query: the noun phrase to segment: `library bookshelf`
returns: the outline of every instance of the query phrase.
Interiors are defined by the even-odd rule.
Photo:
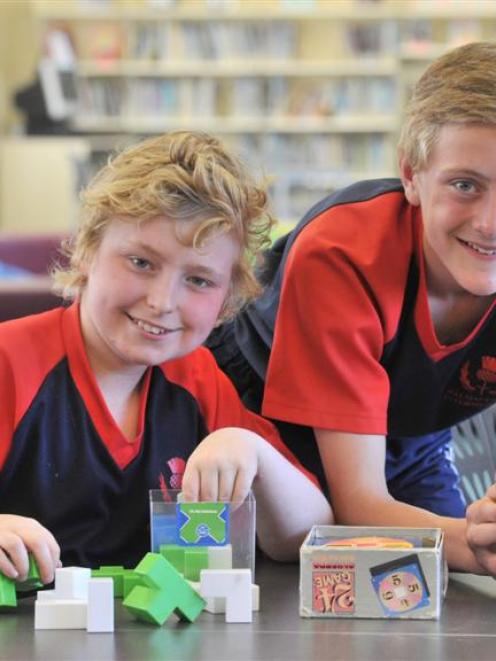
[[[403,103],[411,83],[431,59],[453,45],[496,35],[496,3],[467,0],[113,0],[36,0],[32,3],[34,20],[45,39],[55,31],[67,35],[75,56],[78,95],[76,111],[71,120],[71,131],[88,136],[96,154],[141,137],[175,129],[195,129],[215,133],[233,145],[255,169],[270,179],[275,214],[283,220],[295,220],[327,192],[358,179],[396,174],[396,142]]]

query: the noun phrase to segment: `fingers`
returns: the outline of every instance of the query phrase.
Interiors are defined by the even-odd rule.
[[[467,509],[466,515],[467,525],[466,536],[467,534],[467,541],[475,556],[480,566],[491,575],[496,576],[496,485],[492,485],[487,491],[485,496],[481,499],[471,504]]]
[[[483,498],[471,504],[467,509],[466,516],[469,521],[474,524],[491,523],[496,523],[496,503],[488,495],[489,491],[488,489],[488,494]]]
[[[33,554],[37,563],[40,574],[41,581],[45,584],[53,582],[55,575],[55,569],[61,565],[60,560],[60,548],[50,532],[46,531],[47,535],[44,539],[33,542],[28,547]]]
[[[182,493],[185,501],[194,502],[229,502],[233,500],[242,499],[246,496],[247,491],[246,484],[246,479],[240,476],[241,472],[231,468],[221,468],[216,465],[209,467],[204,464],[197,468],[196,465],[188,466],[183,476],[182,489]]]
[[[2,540],[0,551],[0,570],[7,578],[23,581],[27,576],[29,565],[29,560],[27,551],[21,539],[15,535],[6,535]]]
[[[190,502],[198,502],[200,491],[200,476],[198,471],[193,462],[188,462],[184,473],[181,486],[183,499]]]
[[[246,471],[237,471],[236,477],[230,500],[239,505],[245,500],[247,496],[252,485],[253,480],[253,476],[248,474]]]
[[[236,483],[238,472],[231,470],[226,471],[221,471],[218,475],[217,500],[223,502],[231,502],[234,498],[235,485]]]
[[[32,554],[37,564],[42,582],[49,583],[54,580],[55,568],[60,565],[60,549],[53,535],[34,519],[12,515],[2,515],[0,530],[0,571],[7,576],[21,582],[27,579],[29,568],[29,553]]]

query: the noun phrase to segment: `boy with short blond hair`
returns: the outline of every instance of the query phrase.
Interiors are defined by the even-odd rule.
[[[247,411],[208,350],[200,346],[220,319],[228,317],[259,290],[249,267],[253,256],[266,241],[272,221],[266,209],[266,194],[218,140],[203,134],[179,132],[148,140],[121,153],[102,169],[83,194],[83,222],[73,241],[66,248],[70,266],[54,271],[56,285],[73,303],[68,307],[0,324],[0,398],[3,412],[0,421],[0,572],[22,581],[28,569],[28,550],[35,555],[44,583],[52,580],[60,556],[64,563],[89,566],[112,564],[135,565],[149,548],[148,490],[181,488],[186,500],[243,500],[252,485],[258,502],[257,531],[261,547],[277,559],[296,558],[300,541],[314,520],[331,521],[333,516],[323,494],[286,449],[272,424]],[[306,508],[297,508],[303,497]]]
[[[337,521],[348,525],[439,527],[445,529],[447,558],[451,568],[496,574],[496,487],[490,487],[485,498],[470,506],[467,513],[450,447],[450,427],[496,402],[493,377],[496,354],[496,43],[473,43],[451,51],[429,66],[413,90],[399,144],[400,178],[361,182],[334,193],[314,206],[294,230],[274,247],[263,280],[267,287],[263,295],[238,316],[233,324],[214,332],[209,342],[220,362],[250,406],[277,421],[285,441],[306,467],[318,474],[329,493]]]

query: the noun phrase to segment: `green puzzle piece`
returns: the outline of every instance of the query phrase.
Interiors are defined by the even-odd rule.
[[[6,607],[17,606],[16,587],[15,582],[7,577],[0,573],[0,607]]]
[[[29,565],[27,577],[24,581],[21,582],[16,585],[16,589],[19,591],[28,591],[41,589],[43,587],[38,566],[34,557],[32,554],[29,554]]]
[[[169,562],[173,565],[173,566],[179,573],[184,574],[185,554],[185,547],[180,545],[172,544],[162,544],[159,548],[160,554]]]
[[[162,555],[153,553],[148,553],[134,570],[136,575],[140,577],[142,583],[134,587],[123,602],[124,607],[134,614],[138,619],[160,625],[174,612],[180,617],[193,622],[205,607],[206,603],[202,598]]]
[[[188,517],[187,521],[183,524],[179,530],[179,535],[182,540],[189,544],[195,544],[201,539],[207,536],[211,537],[216,543],[220,544],[226,541],[227,527],[226,521],[221,516],[225,511],[227,507],[225,503],[211,502],[203,502],[201,503],[180,503],[179,507],[182,514]]]
[[[200,579],[200,573],[202,569],[207,569],[209,565],[209,554],[208,547],[186,547],[185,550],[184,572],[184,577],[189,580],[198,582]]]
[[[93,569],[91,572],[92,577],[97,578],[112,578],[113,582],[113,587],[114,597],[122,597],[124,593],[124,577],[126,571],[123,566],[102,566],[98,569]]]
[[[129,594],[136,585],[142,585],[142,578],[136,574],[134,570],[127,570],[126,568],[123,578],[123,593],[122,595],[125,600]]]

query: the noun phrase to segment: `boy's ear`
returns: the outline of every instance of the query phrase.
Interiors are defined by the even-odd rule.
[[[405,195],[408,201],[414,206],[420,206],[420,200],[415,181],[415,173],[408,160],[404,155],[400,154],[399,159],[399,167],[400,177],[405,191]]]

